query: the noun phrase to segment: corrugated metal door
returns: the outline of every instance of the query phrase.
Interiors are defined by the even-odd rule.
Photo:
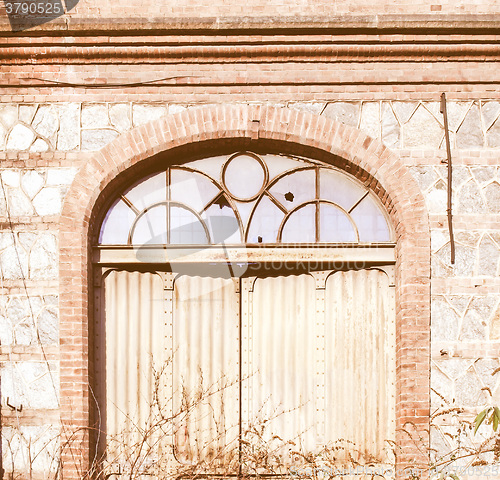
[[[157,274],[122,271],[111,271],[104,279],[105,298],[104,321],[98,328],[97,335],[101,337],[99,344],[105,342],[105,353],[102,348],[98,351],[97,366],[97,376],[105,380],[100,382],[101,389],[100,396],[105,398],[105,402],[101,402],[101,414],[108,440],[109,458],[124,452],[123,445],[135,445],[142,440],[143,428],[153,420],[154,409],[155,372],[159,371],[167,360],[164,330],[164,318],[163,281]]]
[[[174,284],[173,337],[173,413],[181,412],[175,434],[175,450],[177,460],[183,463],[209,461],[214,465],[227,463],[234,459],[238,449],[239,421],[239,357],[240,341],[238,279],[230,279],[193,276],[179,276]]]
[[[264,421],[266,428],[264,434],[266,441],[278,437],[286,442],[293,442],[294,449],[304,453],[317,451],[324,446],[345,448],[345,458],[348,452],[358,460],[388,461],[388,440],[395,439],[395,335],[393,290],[385,273],[378,270],[358,270],[257,278],[252,289],[251,282],[246,282],[249,300],[243,312],[243,364],[244,368],[243,389],[244,421],[249,425]],[[322,278],[323,282],[314,281]]]
[[[246,428],[266,426],[262,434],[266,442],[277,436],[286,441],[294,441],[297,450],[312,450],[316,447],[315,417],[315,334],[314,330],[315,318],[315,281],[310,275],[291,275],[278,277],[256,278],[250,303],[251,311],[244,329],[246,344],[242,345],[247,354],[244,359],[245,370],[243,384],[249,383],[243,402],[247,407],[244,420]]]
[[[261,439],[270,441],[275,435],[284,441],[294,441],[295,451],[312,452],[343,439],[345,444],[360,452],[359,459],[386,460],[386,440],[394,440],[395,404],[395,338],[393,290],[385,273],[378,270],[312,272],[304,274],[231,279],[183,275],[177,278],[170,293],[173,307],[165,307],[166,293],[160,276],[150,273],[113,271],[105,279],[105,404],[106,432],[111,436],[132,430],[134,425],[143,425],[148,419],[154,386],[153,370],[173,356],[166,396],[172,399],[170,406],[178,416],[173,437],[175,458],[186,465],[210,460],[211,465],[232,463],[238,454],[238,431],[265,425]]]
[[[353,445],[360,455],[358,459],[374,458],[380,461],[387,461],[390,446],[387,440],[395,440],[395,335],[394,290],[389,284],[388,276],[380,270],[339,271],[329,276],[326,283],[325,316],[327,323],[325,342],[328,359],[325,363],[326,391],[326,429],[331,440],[344,439],[346,446]]]

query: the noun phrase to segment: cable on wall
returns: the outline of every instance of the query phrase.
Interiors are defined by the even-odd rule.
[[[172,77],[167,77],[146,81],[127,83],[107,83],[103,82],[93,83],[74,83],[34,77],[27,77],[26,80],[35,80],[43,82],[49,85],[39,85],[42,86],[49,86],[54,85],[64,87],[94,89],[105,88],[125,88],[132,87],[151,86],[155,86],[156,83],[186,78],[197,78],[192,76],[170,76]]]

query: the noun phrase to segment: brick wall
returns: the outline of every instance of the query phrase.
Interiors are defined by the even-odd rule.
[[[105,185],[126,168],[164,149],[204,139],[226,137],[254,138],[248,119],[260,120],[262,138],[291,141],[343,156],[355,174],[366,172],[386,190],[385,201],[399,233],[398,281],[399,369],[398,425],[407,420],[428,427],[429,399],[433,410],[453,405],[465,408],[470,416],[488,402],[487,386],[498,404],[500,392],[494,370],[499,366],[500,340],[500,161],[500,104],[497,72],[500,53],[495,16],[379,17],[359,17],[386,13],[497,14],[495,2],[415,4],[335,3],[254,4],[244,9],[210,2],[202,16],[342,15],[343,30],[334,22],[284,18],[258,22],[250,30],[244,20],[228,19],[225,27],[208,20],[189,20],[187,31],[170,30],[164,17],[197,17],[200,8],[183,2],[162,6],[128,1],[95,6],[82,0],[69,15],[21,36],[9,34],[6,22],[1,23],[0,74],[0,173],[4,189],[0,190],[0,324],[4,469],[9,470],[9,450],[32,443],[58,450],[53,440],[63,428],[88,424],[88,306],[87,243],[93,206]],[[450,265],[446,213],[446,175],[443,119],[438,106],[442,91],[447,93],[454,167],[453,198],[457,248],[457,264]],[[453,445],[446,422],[432,434],[434,448],[444,451]],[[72,465],[89,460],[85,448],[76,462],[74,452],[65,452],[66,476],[78,477]],[[400,461],[412,462],[417,454],[402,433],[397,437],[405,452]],[[39,477],[52,468],[49,454],[38,458],[35,469]],[[18,468],[26,463],[26,455],[18,452],[14,462]],[[91,19],[102,30],[90,33],[85,18]],[[157,17],[153,23],[139,25],[138,18]],[[134,18],[127,28],[122,19]]]

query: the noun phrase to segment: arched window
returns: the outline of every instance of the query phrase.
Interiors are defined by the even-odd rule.
[[[117,195],[103,219],[93,256],[96,273],[95,373],[100,419],[105,435],[101,446],[113,470],[140,457],[142,464],[167,462],[171,468],[197,468],[203,474],[251,474],[282,473],[300,457],[313,455],[332,465],[345,463],[350,457],[361,463],[388,463],[395,434],[395,393],[394,234],[381,203],[371,191],[347,173],[318,161],[285,155],[242,152],[171,166],[141,179]],[[268,449],[271,465],[260,465],[254,448]]]
[[[259,156],[248,152],[236,154],[228,158],[224,156],[200,160],[159,172],[137,182],[120,195],[109,210],[101,228],[100,245],[181,245],[308,243],[335,243],[366,244],[391,242],[393,238],[385,215],[378,202],[369,190],[341,171],[314,161],[273,155]]]

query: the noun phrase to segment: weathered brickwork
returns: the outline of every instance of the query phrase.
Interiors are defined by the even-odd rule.
[[[412,2],[257,2],[241,6],[220,2],[152,2],[125,0],[103,4],[83,0],[66,16],[38,28],[38,35],[13,36],[0,8],[0,344],[3,469],[32,470],[35,478],[45,478],[56,469],[61,438],[71,429],[88,426],[91,400],[89,389],[91,339],[88,308],[93,283],[88,277],[88,241],[101,194],[113,179],[157,153],[212,140],[211,153],[224,138],[246,142],[264,140],[310,148],[327,158],[343,157],[343,167],[376,190],[388,211],[398,236],[397,265],[398,379],[397,426],[412,422],[425,434],[431,411],[461,408],[468,419],[490,402],[500,404],[500,345],[500,90],[498,85],[500,5],[497,1],[416,3]],[[447,174],[444,124],[439,98],[446,91],[453,162],[453,207],[457,262],[451,266],[447,217]],[[88,438],[77,437],[78,453],[64,451],[65,478],[78,478],[78,469],[89,461]],[[450,438],[454,419],[448,416],[431,433],[432,448],[442,453],[456,447],[457,438]],[[402,450],[400,464],[424,464],[426,459],[400,430],[397,438]],[[27,450],[45,452],[30,463]],[[99,28],[93,32],[87,27],[94,19]]]

